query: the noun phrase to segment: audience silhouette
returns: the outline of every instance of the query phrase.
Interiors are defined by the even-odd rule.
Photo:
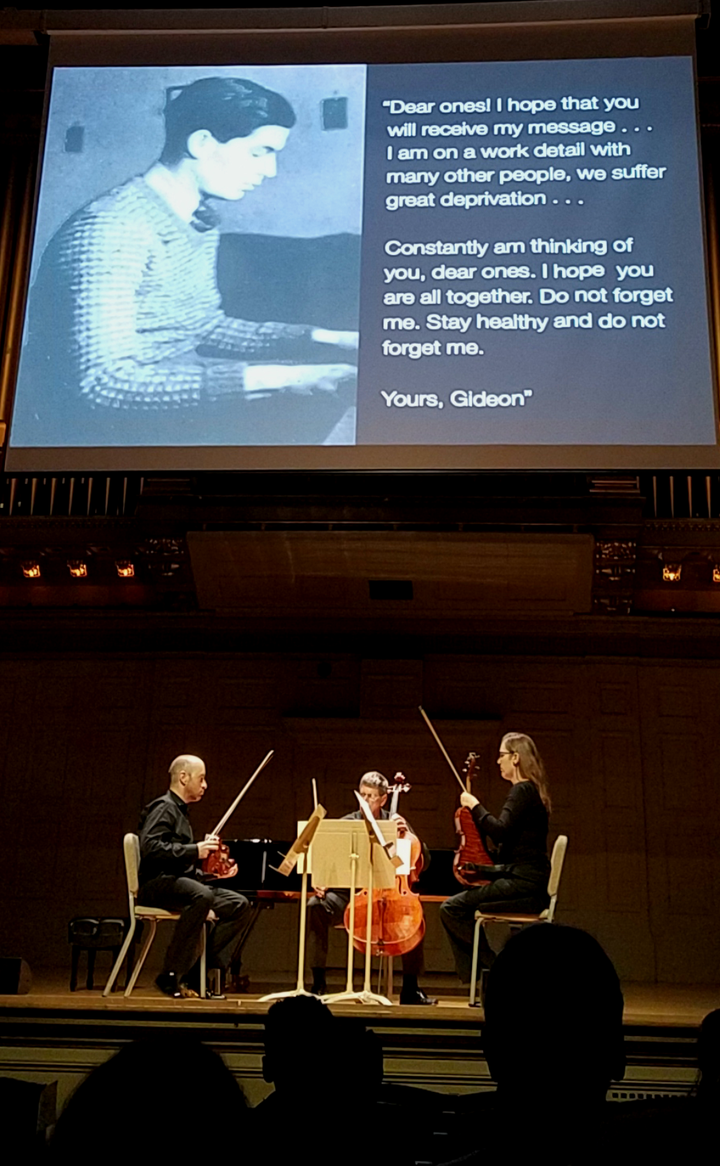
[[[524,1166],[532,1159],[551,1157],[555,1166],[635,1166],[639,1160],[698,1159],[714,1136],[715,1102],[720,1096],[720,1008],[704,1018],[698,1038],[699,1078],[692,1098],[607,1102],[608,1086],[624,1076],[623,996],[616,970],[598,942],[585,931],[561,925],[535,924],[513,935],[494,963],[487,980],[483,1046],[496,1091],[454,1098],[439,1092],[383,1083],[383,1051],[377,1036],[359,1018],[337,1017],[315,996],[290,997],[274,1004],[266,1015],[263,1077],[274,1089],[253,1111],[246,1108],[244,1095],[220,1056],[191,1036],[165,1033],[128,1044],[82,1083],[66,1105],[50,1143],[50,1157],[62,1161],[86,1147],[134,1155],[206,1157],[209,1145],[221,1160],[238,1153],[270,1164],[309,1155],[317,1166],[337,1162],[358,1166],[381,1154],[395,1166],[481,1166],[498,1158],[506,1166]]]
[[[192,1036],[167,1033],[131,1042],[95,1070],[78,1086],[59,1118],[49,1147],[52,1160],[71,1162],[86,1154],[127,1160],[158,1161],[174,1158],[190,1161],[206,1159],[209,1146],[220,1161],[227,1161],[244,1139],[247,1115],[244,1094],[220,1056]]]
[[[298,996],[278,1001],[268,1011],[265,1023],[264,1079],[275,1087],[273,1092],[252,1111],[255,1138],[272,1160],[283,1161],[310,1149],[315,1163],[334,1163],[339,1159],[346,1163],[365,1166],[370,1158],[381,1155],[396,1166],[411,1166],[417,1159],[417,1140],[402,1137],[402,1122],[397,1123],[397,1105],[382,1101],[383,1049],[375,1033],[366,1029],[361,1018],[337,1018],[316,996]],[[311,1148],[306,1140],[312,1136]]]
[[[474,1149],[461,1160],[469,1166],[499,1159],[507,1166],[551,1156],[555,1166],[580,1166],[602,1160],[599,1149],[604,1143],[608,1116],[607,1091],[611,1081],[623,1077],[625,1065],[622,1022],[623,998],[616,970],[598,942],[585,931],[559,925],[535,924],[515,934],[498,955],[488,975],[484,1007],[483,1045],[490,1072],[498,1087],[494,1095],[480,1094],[466,1114],[467,1141],[474,1126]]]
[[[720,1009],[716,1009],[706,1015],[701,1024],[698,1040],[698,1061],[699,1077],[695,1092],[698,1101],[708,1109],[720,1100]]]

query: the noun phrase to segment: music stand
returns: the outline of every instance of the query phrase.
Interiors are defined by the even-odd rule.
[[[327,814],[323,806],[317,805],[307,823],[300,823],[298,836],[277,870],[284,875],[289,875],[297,863],[300,863],[302,876],[300,905],[298,967],[296,989],[268,994],[260,998],[259,1003],[285,998],[304,995],[312,995],[304,989],[304,971],[306,936],[307,898],[307,883],[310,866],[308,852],[319,825]]]
[[[371,991],[372,925],[373,888],[390,889],[395,886],[397,860],[389,857],[387,850],[397,838],[397,824],[388,820],[379,823],[372,817],[366,803],[358,797],[364,815],[363,820],[345,819],[324,824],[332,829],[318,832],[313,849],[314,875],[320,885],[347,886],[350,890],[346,989],[342,992],[322,996],[323,1003],[332,1004],[353,1001],[367,1005],[378,1004],[392,1007],[392,1000]],[[363,886],[367,888],[368,898],[365,947],[365,972],[363,989],[359,992],[354,991],[353,983],[354,961],[354,928],[356,891]],[[326,850],[324,844],[327,839],[328,845]]]

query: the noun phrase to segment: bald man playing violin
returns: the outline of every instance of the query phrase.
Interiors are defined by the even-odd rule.
[[[350,899],[349,890],[314,887],[314,894],[308,903],[308,917],[310,933],[310,961],[313,973],[312,993],[321,996],[327,994],[326,969],[330,926],[342,926],[345,911]],[[400,997],[401,1005],[434,1005],[438,1001],[427,996],[418,985],[418,976],[423,966],[423,940],[415,948],[401,956],[403,972],[403,979]],[[387,779],[380,773],[372,771],[361,776],[358,789],[359,795],[367,804],[374,818],[386,821],[391,816],[384,808],[388,798],[389,785]],[[398,823],[398,836],[402,837],[406,832],[415,833],[402,816],[395,814],[392,819]],[[362,819],[363,812],[359,809],[344,816],[345,820]],[[429,861],[429,853],[423,845],[424,860]]]
[[[139,904],[181,913],[156,984],[163,993],[175,998],[197,997],[198,993],[188,985],[186,978],[200,956],[203,924],[209,919],[212,924],[208,938],[207,969],[219,969],[221,981],[237,946],[250,906],[242,895],[209,882],[198,864],[219,847],[220,839],[208,835],[203,841],[195,842],[189,819],[189,806],[201,800],[207,788],[206,769],[202,759],[193,755],[179,755],[169,767],[170,787],[166,793],[149,804],[142,812],[138,833],[140,842]],[[225,877],[232,877],[238,872],[234,863]]]

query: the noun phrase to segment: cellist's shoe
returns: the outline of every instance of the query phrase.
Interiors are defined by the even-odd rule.
[[[404,1006],[413,1005],[428,1006],[437,1005],[438,1002],[437,998],[433,998],[426,995],[420,988],[410,993],[405,994],[401,993],[400,998],[400,1004]]]
[[[327,986],[325,968],[313,968],[313,979],[312,986],[310,990],[313,995],[320,996],[327,994]]]

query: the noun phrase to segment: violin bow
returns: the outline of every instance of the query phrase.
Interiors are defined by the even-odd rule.
[[[419,706],[419,710],[448,764],[450,768],[464,792],[467,792],[467,788],[449,756],[441,740],[432,723],[422,707],[423,706]]]
[[[273,756],[275,750],[270,750],[241,791],[237,796],[225,814],[212,832],[211,836],[218,836],[220,832],[245,795],[261,772]]]

